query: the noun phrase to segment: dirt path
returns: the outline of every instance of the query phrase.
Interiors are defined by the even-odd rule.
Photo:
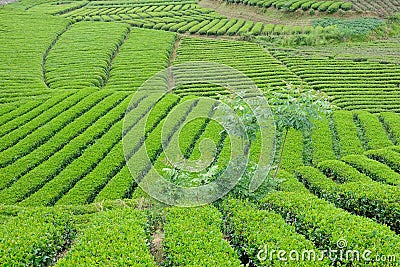
[[[171,69],[174,61],[175,60],[177,55],[177,51],[180,45],[181,41],[180,37],[179,35],[175,41],[174,45],[169,58],[168,65],[168,92],[172,93],[172,90],[175,86],[173,74]]]

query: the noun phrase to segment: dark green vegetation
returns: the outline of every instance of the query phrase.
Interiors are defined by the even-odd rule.
[[[400,191],[400,43],[396,33],[396,17],[373,19],[375,13],[394,14],[399,8],[399,0],[364,1],[244,1],[234,6],[253,5],[301,16],[304,9],[317,11],[315,26],[271,24],[240,18],[227,18],[210,9],[201,8],[196,1],[130,0],[73,1],[24,0],[0,8],[0,266],[244,266],[367,266],[366,260],[328,259],[316,262],[281,262],[277,255],[263,260],[257,257],[260,248],[291,250],[313,249],[317,252],[337,248],[337,240],[347,240],[347,248],[361,251],[370,250],[374,266],[397,266],[400,259]],[[292,86],[318,90],[327,95],[337,109],[315,122],[315,127],[306,131],[289,129],[282,155],[275,154],[276,161],[283,156],[277,179],[249,195],[242,183],[227,196],[212,204],[194,208],[168,207],[150,198],[137,181],[150,181],[156,170],[177,185],[197,186],[217,179],[228,165],[235,136],[230,136],[215,119],[221,116],[220,103],[207,101],[204,97],[219,100],[230,95],[229,88],[203,83],[190,83],[173,87],[199,75],[210,78],[214,72],[186,73],[177,71],[157,76],[155,88],[166,93],[161,99],[152,90],[137,92],[144,82],[164,68],[194,61],[208,61],[227,65],[240,71],[252,80],[268,99]],[[198,160],[210,163],[205,170],[198,172],[182,172],[172,165],[166,151],[173,150],[176,143],[180,145],[183,163]],[[258,131],[250,145],[250,158],[253,163],[259,158],[262,145]],[[278,128],[277,151],[281,151],[283,130]],[[220,77],[228,77],[231,73],[215,68]],[[123,147],[122,136],[130,138],[130,143]],[[253,165],[246,168],[245,177],[252,173]],[[339,17],[343,13],[354,17],[350,20]],[[238,77],[235,82],[245,84],[248,80]],[[398,261],[378,261],[384,256]],[[136,163],[128,170],[126,160]],[[124,117],[129,119],[129,125],[124,125]]]

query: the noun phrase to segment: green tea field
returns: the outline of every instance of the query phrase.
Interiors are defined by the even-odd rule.
[[[0,266],[206,266],[400,266],[400,0],[39,0],[0,1]]]

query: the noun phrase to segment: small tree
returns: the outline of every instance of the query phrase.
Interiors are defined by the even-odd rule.
[[[277,128],[283,131],[283,138],[280,153],[279,160],[273,177],[275,178],[279,170],[281,164],[283,151],[284,151],[287,135],[290,128],[303,131],[311,130],[314,126],[313,121],[322,119],[322,115],[326,115],[332,111],[333,107],[330,103],[328,97],[324,94],[318,91],[306,89],[302,86],[294,86],[289,84],[279,92],[271,92],[271,97],[269,103],[274,114],[274,117]]]

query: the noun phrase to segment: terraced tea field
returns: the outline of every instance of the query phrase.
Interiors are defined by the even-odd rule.
[[[253,6],[265,11],[256,16],[269,16],[272,9],[294,19],[316,20],[326,18],[341,21],[342,26],[323,26],[303,24],[275,24],[223,15],[192,0],[98,0],[84,1],[23,0],[0,7],[0,266],[400,266],[400,45],[396,17],[386,18],[400,9],[395,0],[365,1],[225,1],[234,7]],[[322,93],[329,102],[331,111],[320,115],[320,119],[308,118],[307,110],[296,110],[299,117],[305,116],[314,127],[281,127],[276,99],[287,106],[283,113],[290,113],[292,104],[302,109],[297,98],[302,90]],[[201,202],[213,193],[223,192],[215,201]],[[378,26],[370,26],[377,12],[380,16]],[[365,21],[348,19],[355,16],[368,17]],[[367,30],[361,34],[348,35],[360,28]],[[296,126],[297,116],[288,119]],[[241,180],[231,182],[237,174]],[[307,99],[307,105],[318,100]],[[255,181],[256,191],[250,190]],[[189,196],[186,202],[178,201]]]

